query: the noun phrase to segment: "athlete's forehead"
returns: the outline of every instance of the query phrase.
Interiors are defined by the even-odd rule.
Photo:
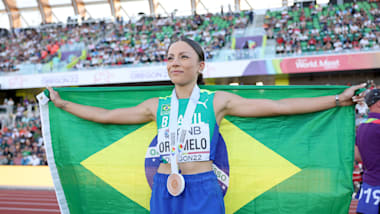
[[[172,55],[187,54],[196,54],[195,50],[188,44],[187,43],[182,41],[178,41],[178,42],[173,43],[170,47],[168,51],[168,55]]]

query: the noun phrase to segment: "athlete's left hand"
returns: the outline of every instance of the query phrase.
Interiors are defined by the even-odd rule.
[[[366,86],[366,82],[362,84],[353,86],[349,88],[348,88],[340,94],[339,93],[339,98],[340,106],[347,106],[352,105],[358,102],[360,102],[364,100],[364,93],[358,94],[360,95],[355,95],[355,92],[359,89],[363,88]]]

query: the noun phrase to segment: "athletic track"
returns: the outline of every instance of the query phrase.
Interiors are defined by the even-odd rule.
[[[58,204],[54,190],[20,190],[0,189],[0,213],[3,214],[56,214],[60,213]]]
[[[55,191],[51,190],[20,190],[0,189],[0,214],[55,214],[60,213],[58,203],[55,195]],[[358,202],[354,199],[351,203],[349,214],[355,214],[355,210]]]

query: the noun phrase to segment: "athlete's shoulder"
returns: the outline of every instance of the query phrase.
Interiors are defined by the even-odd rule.
[[[217,91],[215,92],[214,101],[214,105],[216,109],[225,109],[228,103],[229,103],[235,99],[239,98],[239,96],[235,94],[229,92],[221,91]]]
[[[232,96],[235,96],[235,94],[229,92],[221,91],[215,91],[215,99],[226,99]]]
[[[149,99],[148,99],[141,103],[140,106],[143,107],[149,108],[153,113],[155,108],[156,109],[158,107],[159,99],[158,97],[154,97]]]

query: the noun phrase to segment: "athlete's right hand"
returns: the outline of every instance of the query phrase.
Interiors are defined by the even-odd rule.
[[[65,100],[62,100],[58,92],[53,89],[54,88],[48,87],[47,88],[50,94],[50,99],[54,104],[55,106],[60,108],[63,105],[64,101]]]

